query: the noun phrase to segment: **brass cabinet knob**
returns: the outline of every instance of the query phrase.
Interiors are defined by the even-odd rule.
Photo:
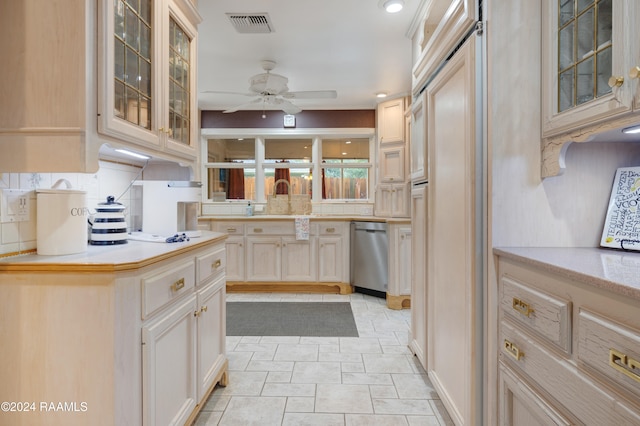
[[[611,88],[616,87],[621,87],[624,82],[624,77],[618,76],[611,76],[608,81],[608,84]]]
[[[631,69],[629,72],[629,76],[631,79],[635,79],[640,78],[640,66],[636,66],[632,68]]]

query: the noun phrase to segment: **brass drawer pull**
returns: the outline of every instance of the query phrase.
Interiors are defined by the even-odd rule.
[[[217,259],[212,265],[212,269],[216,269],[220,267],[222,263],[220,259]]]
[[[238,230],[234,227],[229,227],[225,230],[227,230],[227,232],[235,232]]]
[[[335,228],[333,227],[329,227],[331,228],[326,228],[326,232],[329,233],[333,233],[335,232]]]
[[[634,359],[614,349],[610,349],[609,358],[609,365],[618,371],[622,373],[636,381],[640,382],[640,361]]]
[[[257,233],[262,233],[263,231],[263,229],[261,228],[254,228],[254,232]]]
[[[181,289],[185,286],[184,278],[181,278],[173,283],[170,287],[173,292],[176,292]]]
[[[521,314],[530,317],[530,314],[534,312],[534,309],[527,303],[520,299],[514,297],[513,300],[512,305],[513,309],[520,313]]]
[[[206,312],[208,311],[208,307],[209,306],[205,305],[201,307],[201,312]]]
[[[519,349],[516,345],[509,341],[510,340],[505,339],[504,342],[504,347],[505,351],[517,361],[524,357],[524,352]]]

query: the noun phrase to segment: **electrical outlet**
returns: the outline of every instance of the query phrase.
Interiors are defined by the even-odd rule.
[[[30,202],[29,190],[7,189],[0,190],[1,195],[0,200],[0,223],[20,222],[29,220]]]

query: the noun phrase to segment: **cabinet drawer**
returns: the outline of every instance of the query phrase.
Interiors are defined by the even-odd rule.
[[[333,235],[342,236],[343,228],[342,223],[321,223],[317,224],[320,235]]]
[[[270,222],[255,224],[247,224],[247,235],[295,235],[295,230],[294,221],[285,223],[268,223]]]
[[[635,394],[636,398],[640,397],[640,331],[631,329],[613,321],[584,309],[579,310],[578,321],[577,358],[589,367],[594,369],[614,382],[616,388],[622,387]]]
[[[547,340],[567,353],[571,352],[571,303],[560,299],[519,283],[508,277],[503,276],[501,280],[502,286],[500,297],[500,305],[504,313],[529,330]]]
[[[217,232],[225,233],[231,235],[244,235],[244,223],[224,222],[213,223],[213,230]]]
[[[195,284],[195,265],[193,260],[190,260],[185,263],[175,264],[162,272],[147,275],[141,279],[142,295],[142,308],[143,320],[173,300],[182,295],[193,291]]]
[[[224,246],[216,248],[213,252],[200,256],[196,257],[197,273],[197,284],[204,284],[212,278],[220,274],[225,270],[226,264],[226,254]]]
[[[535,340],[522,333],[507,321],[502,320],[500,324],[501,329],[499,342],[501,346],[499,350],[500,360],[526,376],[531,381],[537,383],[541,389],[545,389],[548,395],[561,406],[578,418],[580,423],[588,425],[611,426],[640,424],[640,411],[638,407],[628,405],[605,391],[600,384],[594,383],[589,376],[567,359],[556,356],[549,352]]]

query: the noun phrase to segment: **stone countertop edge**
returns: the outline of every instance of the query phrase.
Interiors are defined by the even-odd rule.
[[[21,272],[118,272],[138,269],[217,243],[225,241],[229,235],[223,233],[207,231],[203,231],[201,236],[192,238],[188,241],[172,243],[135,241],[130,240],[125,244],[102,246],[88,245],[86,251],[81,253],[65,255],[39,255],[35,253],[23,254],[0,258],[0,273]]]
[[[346,222],[357,221],[380,222],[394,224],[405,224],[403,223],[411,224],[411,218],[389,218],[373,216],[335,216],[329,215],[325,216],[313,215],[256,215],[252,216],[236,215],[213,216],[208,215],[206,216],[200,216],[197,220],[206,221],[240,221],[244,220],[249,221],[270,221],[293,220],[297,217],[307,217],[312,221],[342,221]]]
[[[493,251],[495,255],[518,261],[562,276],[569,279],[573,280],[640,301],[640,253],[613,249],[594,247],[566,247],[495,247]]]

